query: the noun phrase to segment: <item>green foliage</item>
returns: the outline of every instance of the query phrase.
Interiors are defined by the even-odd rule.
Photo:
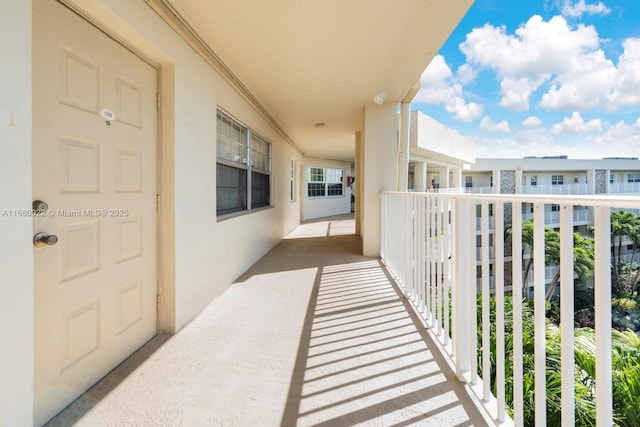
[[[616,424],[620,426],[640,426],[640,341],[634,332],[612,330],[612,341],[614,413]],[[593,328],[577,328],[574,335],[575,389],[575,425],[586,426],[595,426],[595,332]],[[546,342],[547,425],[560,425],[561,409],[561,371],[560,328],[548,321],[545,332]],[[534,333],[534,325],[532,301],[526,299],[523,303],[522,323],[523,335],[523,353],[524,425],[533,427],[535,418]],[[512,297],[505,296],[505,393],[508,414],[513,417],[513,330]],[[491,373],[490,377],[492,393],[496,394],[496,364],[495,297],[489,300],[491,323],[491,338],[490,342],[491,356]],[[478,308],[478,373],[482,376],[482,310]],[[588,309],[589,294],[582,296],[588,302],[582,310]],[[478,307],[482,307],[482,297],[478,296]],[[622,304],[633,305],[627,301]],[[576,307],[582,304],[577,302]]]
[[[637,250],[640,245],[640,217],[632,212],[621,210],[611,212],[611,235],[613,251],[612,267],[614,286],[616,290],[620,291],[624,290],[625,283],[623,281],[622,272],[624,263],[621,257],[622,253],[622,242],[626,236],[632,243],[632,259]],[[631,286],[631,292],[636,292],[639,276],[638,274],[633,274],[634,280]],[[636,271],[640,272],[637,268]]]

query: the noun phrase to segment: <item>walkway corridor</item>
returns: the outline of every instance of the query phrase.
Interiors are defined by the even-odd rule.
[[[159,426],[386,426],[482,426],[486,423],[418,321],[400,293],[391,283],[379,260],[360,256],[360,240],[353,234],[353,220],[345,218],[302,224],[218,298],[196,319],[175,335],[159,335],[48,424],[55,426],[72,424],[92,426],[138,425]]]

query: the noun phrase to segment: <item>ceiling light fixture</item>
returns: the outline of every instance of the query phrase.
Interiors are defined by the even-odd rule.
[[[385,101],[387,97],[387,93],[385,92],[381,92],[379,93],[373,97],[373,102],[378,105],[382,105]]]
[[[321,122],[319,122],[315,124],[315,128],[319,129],[324,128],[325,124]]]

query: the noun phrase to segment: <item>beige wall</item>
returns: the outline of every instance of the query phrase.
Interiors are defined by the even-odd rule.
[[[303,157],[297,149],[283,140],[260,115],[142,1],[118,0],[96,0],[91,2],[71,0],[76,8],[111,34],[159,65],[163,82],[163,172],[166,182],[161,186],[170,194],[162,199],[165,225],[163,240],[172,262],[161,264],[170,266],[159,276],[164,278],[163,309],[171,308],[171,315],[162,315],[164,329],[175,330],[184,326],[249,267],[300,222],[300,201],[291,202],[289,196],[290,161],[294,158],[299,166]],[[33,400],[33,287],[32,226],[31,219],[0,217],[0,339],[3,343],[0,355],[0,425],[31,425]],[[11,67],[0,67],[0,76],[4,84],[0,85],[0,215],[4,209],[29,209],[31,205],[31,1],[1,0],[0,28],[12,36],[0,38],[0,58],[10,58]],[[218,104],[273,143],[272,208],[222,221],[216,219],[216,109]]]
[[[164,164],[170,166],[173,157],[173,180],[175,204],[173,231],[171,223],[167,231],[175,240],[175,271],[165,272],[165,293],[163,297],[166,307],[175,307],[175,322],[166,329],[178,330],[192,319],[214,298],[221,293],[238,277],[299,223],[299,202],[292,203],[289,199],[290,159],[295,158],[300,164],[301,156],[295,148],[285,142],[253,108],[143,2],[132,2],[124,0],[103,0],[90,3],[78,2],[78,8],[145,55],[161,64],[173,68],[173,81],[162,83],[172,91],[174,116],[166,118],[173,129],[172,141],[168,145],[173,150],[163,153],[166,157]],[[273,161],[271,208],[220,221],[216,217],[216,111],[219,106],[272,142]]]
[[[30,217],[16,217],[10,212],[21,209],[30,210],[31,203],[31,1],[0,0],[0,25],[3,35],[0,39],[0,58],[4,58],[0,71],[0,162],[0,257],[0,426],[27,426],[32,424],[33,386],[33,287],[32,226]]]

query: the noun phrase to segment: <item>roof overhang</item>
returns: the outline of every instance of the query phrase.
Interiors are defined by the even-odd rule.
[[[474,0],[405,0],[398,2],[383,0],[325,0],[321,2],[298,0],[242,1],[214,0],[145,0],[172,25],[182,27],[182,36],[189,35],[192,43],[203,45],[201,54],[210,56],[221,74],[273,124],[282,135],[309,156],[351,161],[354,156],[355,133],[362,128],[363,108],[377,93],[386,92],[388,102],[406,102],[411,100],[419,88],[420,75],[469,8]]]

